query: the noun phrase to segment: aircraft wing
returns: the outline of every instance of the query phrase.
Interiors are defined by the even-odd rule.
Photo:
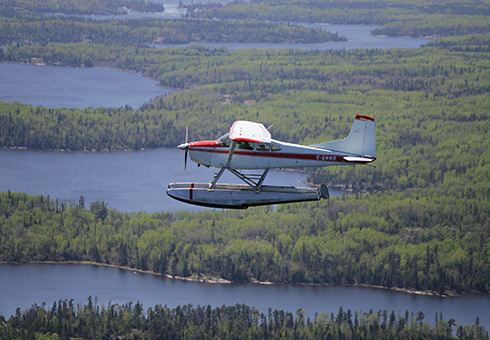
[[[230,129],[230,133],[229,137],[231,140],[238,141],[256,142],[259,143],[271,142],[271,135],[269,131],[265,128],[264,124],[247,121],[235,121]]]

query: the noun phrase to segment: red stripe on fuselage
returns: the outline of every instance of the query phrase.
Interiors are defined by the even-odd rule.
[[[257,151],[252,151],[234,150],[233,155],[249,156],[256,157],[284,158],[287,159],[311,160],[326,161],[337,161],[335,162],[343,161],[344,156],[340,155],[313,154],[295,153],[290,153],[278,151],[263,151],[265,152]],[[223,150],[211,149],[198,148],[194,148],[190,151],[204,152],[224,154],[228,154],[229,152],[228,148],[223,148]]]

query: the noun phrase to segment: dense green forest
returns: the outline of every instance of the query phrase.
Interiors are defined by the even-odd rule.
[[[179,128],[174,128],[174,121],[165,116],[163,112],[159,113],[153,113],[137,111],[127,108],[65,109],[55,109],[25,105],[20,103],[6,103],[0,101],[0,129],[0,145],[4,147],[17,147],[46,150],[83,150],[87,151],[124,150],[128,149],[137,150],[143,148],[154,148],[173,145],[184,138]]]
[[[218,307],[185,305],[173,308],[157,305],[144,310],[142,304],[136,303],[100,305],[89,296],[87,304],[74,306],[73,300],[61,300],[54,302],[51,308],[45,305],[35,305],[24,311],[18,309],[16,314],[7,320],[0,318],[0,338],[7,340],[21,340],[30,339],[47,340],[70,339],[223,339],[312,339],[316,340],[327,339],[463,339],[485,340],[489,338],[488,333],[476,320],[475,325],[461,325],[453,319],[444,320],[441,314],[436,316],[436,322],[433,326],[427,322],[424,313],[411,314],[407,311],[403,316],[387,311],[370,312],[344,311],[341,306],[337,314],[324,312],[311,319],[300,309],[295,314],[281,310],[268,310],[267,314],[261,313],[256,309],[242,304]]]
[[[251,19],[294,22],[342,24],[361,24],[382,25],[373,32],[378,35],[403,36],[441,36],[485,33],[489,32],[490,26],[488,18],[490,14],[490,1],[467,0],[455,2],[448,0],[439,1],[399,0],[305,0],[256,0],[249,2],[235,1],[223,6],[218,4],[202,5],[189,5],[187,15],[191,17],[198,17],[228,19]]]
[[[144,0],[90,0],[86,1],[74,0],[3,0],[0,4],[0,11],[11,14],[17,12],[46,13],[71,14],[84,14],[88,15],[99,14],[123,14],[127,12],[127,9],[142,12],[161,12],[165,10],[162,4]]]
[[[131,45],[144,47],[153,44],[177,44],[205,42],[280,43],[311,43],[329,41],[340,41],[346,39],[323,30],[303,27],[295,25],[266,23],[254,20],[240,21],[176,20],[147,19],[117,20],[100,20],[72,17],[28,15],[17,15],[10,17],[0,15],[0,44],[44,44],[56,42],[70,43],[87,42],[98,44],[127,46]]]

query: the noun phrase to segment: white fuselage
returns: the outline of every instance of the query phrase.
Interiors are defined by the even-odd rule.
[[[314,147],[288,143],[272,140],[271,143],[237,142],[230,161],[228,167],[234,169],[252,169],[285,168],[320,167],[331,165],[338,165],[356,162],[346,161],[343,157],[350,157],[355,155],[318,148]],[[198,164],[220,168],[226,167],[228,161],[230,146],[222,145],[215,141],[202,141],[198,142],[189,143],[188,148],[189,154],[192,160]]]

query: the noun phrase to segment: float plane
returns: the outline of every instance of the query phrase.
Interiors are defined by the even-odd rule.
[[[272,139],[269,131],[261,123],[239,120],[234,122],[229,132],[216,140],[206,141],[187,142],[187,130],[185,143],[177,147],[185,152],[185,167],[188,154],[193,162],[208,167],[215,167],[220,169],[210,183],[170,183],[166,193],[174,199],[191,204],[210,207],[244,209],[253,206],[327,199],[329,196],[327,187],[323,184],[317,188],[310,188],[263,185],[264,181],[270,169],[320,167],[333,165],[366,164],[376,160],[375,121],[372,117],[357,114],[355,118],[349,135],[343,139],[305,146],[297,144],[288,143]],[[242,184],[217,183],[227,169],[245,183]],[[263,174],[245,174],[242,170],[256,170],[263,169]]]

